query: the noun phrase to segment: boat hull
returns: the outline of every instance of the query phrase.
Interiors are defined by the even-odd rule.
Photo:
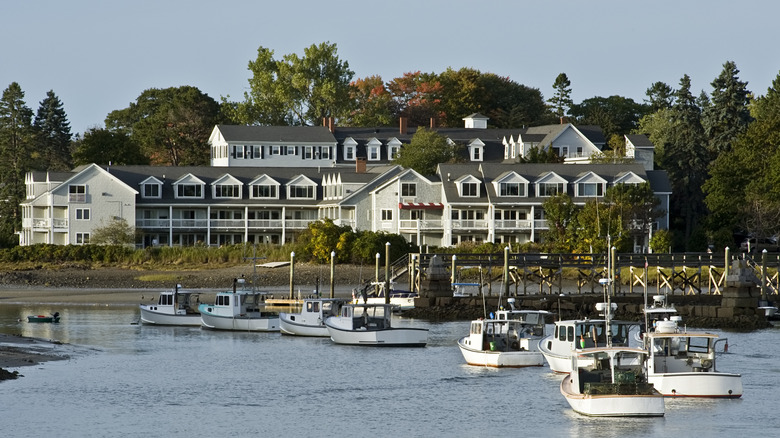
[[[648,380],[662,395],[669,397],[700,397],[723,398],[738,398],[742,396],[743,387],[740,375],[731,373],[706,372],[648,374]]]
[[[326,337],[330,336],[327,327],[323,324],[309,324],[293,320],[294,314],[281,313],[279,319],[279,326],[282,334],[298,336],[319,337]]]
[[[60,317],[44,316],[28,316],[27,318],[28,322],[39,323],[59,323],[60,321]]]
[[[201,312],[201,325],[206,328],[216,330],[244,331],[263,332],[276,332],[280,331],[278,317],[264,317],[260,316],[256,317],[251,316],[223,316],[215,315],[205,312]]]
[[[662,417],[665,411],[664,398],[659,392],[652,395],[596,395],[582,394],[574,391],[570,374],[561,380],[560,391],[574,411],[582,415],[598,417]]]
[[[537,366],[543,366],[544,362],[543,355],[538,351],[496,351],[475,349],[466,344],[469,337],[463,337],[458,342],[459,348],[467,364],[477,366],[498,367],[513,367],[515,368]]]
[[[191,314],[175,315],[173,314],[154,311],[143,306],[140,306],[140,316],[141,322],[145,324],[156,325],[187,326],[201,326],[201,314]]]
[[[372,346],[397,347],[423,347],[427,344],[428,336],[428,330],[415,328],[389,328],[378,330],[346,330],[330,325],[326,320],[326,325],[332,341],[337,344],[349,345]]]

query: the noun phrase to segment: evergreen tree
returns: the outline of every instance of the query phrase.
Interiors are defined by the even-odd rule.
[[[70,170],[72,163],[70,150],[72,136],[69,123],[65,112],[62,103],[51,89],[44,100],[40,102],[40,106],[34,119],[35,145],[33,156],[35,167],[41,170],[50,170],[59,171]]]
[[[659,81],[652,84],[651,87],[646,90],[646,94],[649,98],[645,101],[651,106],[651,111],[654,113],[662,109],[667,109],[672,107],[674,100],[674,90],[664,82]]]
[[[720,74],[711,84],[713,88],[711,103],[705,110],[703,114],[703,123],[711,151],[714,159],[717,154],[730,150],[735,139],[746,131],[749,124],[752,120],[749,110],[750,93],[747,89],[747,82],[740,81],[737,76],[739,72],[734,62],[728,61],[723,66],[723,70]]]
[[[566,74],[561,72],[556,78],[553,84],[553,87],[555,91],[553,96],[549,100],[549,102],[552,107],[553,111],[558,117],[562,117],[566,115],[573,104],[571,97],[571,83]]]
[[[680,81],[680,87],[675,96],[676,100],[671,112],[670,127],[661,163],[668,172],[673,188],[670,216],[672,221],[672,227],[683,230],[685,250],[691,250],[691,238],[706,210],[702,186],[707,179],[707,168],[710,161],[705,134],[701,122],[701,111],[690,91],[690,78],[686,73]]]
[[[13,82],[3,92],[0,101],[0,200],[0,245],[8,247],[18,242],[13,233],[21,226],[21,213],[19,204],[25,199],[25,173],[29,170],[30,162],[30,150],[32,146],[32,121],[33,113],[24,101],[24,93],[18,83]]]

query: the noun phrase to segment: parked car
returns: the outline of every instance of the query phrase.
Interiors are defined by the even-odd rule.
[[[740,245],[740,251],[743,252],[753,254],[758,254],[762,252],[766,249],[769,252],[780,252],[780,246],[776,237],[762,238],[750,237],[743,240]]]

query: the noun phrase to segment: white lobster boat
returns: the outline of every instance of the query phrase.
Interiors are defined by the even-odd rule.
[[[680,331],[674,324],[658,324],[655,331],[644,334],[645,346],[650,355],[647,364],[647,379],[665,396],[739,398],[744,393],[740,374],[721,372],[716,369],[716,345],[724,341],[727,349],[727,340],[713,333]]]
[[[345,304],[342,308],[339,316],[333,316],[326,319],[325,324],[333,342],[338,344],[372,346],[409,347],[424,347],[428,340],[428,329],[399,327],[392,327],[392,311],[395,305],[389,304]]]
[[[341,298],[312,298],[305,299],[300,313],[288,313],[282,312],[279,316],[281,333],[289,335],[323,337],[328,337],[330,335],[324,321],[329,317],[339,315],[341,308],[348,300]]]
[[[571,358],[573,371],[561,380],[560,391],[574,411],[586,416],[609,417],[654,417],[663,416],[665,412],[664,397],[648,382],[645,371],[646,351],[640,348],[622,347],[598,347],[578,350]]]
[[[471,322],[468,335],[458,340],[458,346],[467,364],[477,366],[500,367],[519,367],[540,366],[544,365],[544,358],[538,348],[539,340],[544,337],[545,323],[545,316],[550,312],[539,310],[514,310],[514,299],[510,297],[509,302],[513,310],[500,310],[496,312],[495,319],[479,319]]]
[[[140,321],[145,324],[156,325],[191,326],[201,326],[201,315],[191,307],[192,303],[191,298],[199,294],[180,290],[181,286],[177,284],[174,289],[160,292],[157,303],[155,304],[140,304]]]
[[[279,317],[277,313],[263,311],[265,304],[261,299],[266,293],[247,288],[244,279],[235,279],[232,291],[217,292],[214,304],[200,304],[199,309],[201,316],[201,323],[203,327],[218,330],[272,332],[280,331]]]

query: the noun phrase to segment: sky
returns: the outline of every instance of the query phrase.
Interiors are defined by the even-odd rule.
[[[539,89],[546,100],[553,95],[553,81],[562,72],[570,79],[574,103],[593,97],[619,95],[642,103],[646,89],[659,80],[676,89],[684,74],[690,75],[693,95],[712,92],[711,84],[727,61],[734,61],[750,91],[762,96],[780,72],[778,51],[780,2],[747,0],[606,1],[562,0],[395,0],[389,3],[366,0],[329,1],[169,0],[40,0],[1,2],[0,90],[17,81],[25,93],[25,104],[35,112],[50,89],[60,98],[74,134],[101,126],[110,111],[127,108],[145,89],[193,86],[215,99],[242,100],[251,76],[247,68],[260,46],[273,50],[276,59],[323,42],[336,43],[339,58],[347,62],[357,78],[379,75],[386,82],[412,71],[435,73],[466,67],[507,77],[522,85]]]

